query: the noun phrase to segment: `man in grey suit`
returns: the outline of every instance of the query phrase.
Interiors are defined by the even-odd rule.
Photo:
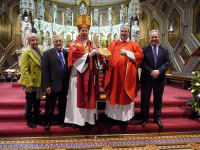
[[[60,35],[56,35],[53,40],[54,48],[53,48],[49,50],[45,51],[42,59],[42,74],[43,86],[46,92],[46,99],[45,114],[46,116],[45,129],[49,129],[50,128],[54,110],[56,102],[57,99],[58,101],[58,122],[62,128],[65,127],[64,120],[65,113],[66,107],[66,99],[68,88],[69,74],[67,69],[67,65],[68,53],[64,48],[63,50],[63,40],[61,36]]]
[[[169,68],[170,63],[168,50],[159,45],[159,42],[160,38],[158,30],[153,30],[150,32],[150,36],[149,40],[151,44],[151,45],[144,47],[143,50],[144,57],[143,61],[140,66],[142,70],[141,77],[141,107],[142,127],[145,127],[148,122],[149,115],[150,99],[152,90],[153,90],[153,94],[154,98],[153,97],[154,105],[154,123],[155,123],[160,127],[158,128],[163,128],[163,125],[161,121],[161,120],[162,98],[164,89],[165,81],[165,73]]]

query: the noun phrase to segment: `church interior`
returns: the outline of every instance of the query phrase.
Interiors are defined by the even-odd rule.
[[[200,90],[200,0],[0,0],[0,90],[0,148],[5,149],[144,149],[146,150],[175,149],[195,150],[200,149],[200,92],[194,95],[191,91],[192,85],[196,85],[199,92]],[[119,129],[118,126],[108,130],[104,125],[104,120],[105,95],[102,89],[100,98],[97,103],[98,107],[97,124],[94,129],[85,130],[84,128],[76,129],[69,127],[62,129],[56,126],[50,131],[45,131],[42,126],[33,130],[26,127],[24,116],[24,110],[25,96],[21,87],[17,82],[20,76],[20,65],[19,61],[23,50],[28,46],[27,36],[31,33],[36,33],[39,37],[39,48],[45,51],[53,47],[53,35],[61,35],[64,40],[64,46],[67,50],[71,42],[77,38],[78,34],[78,30],[76,26],[76,18],[83,14],[90,16],[91,24],[89,35],[89,39],[97,46],[106,49],[111,42],[120,38],[120,26],[127,23],[130,27],[130,40],[138,43],[141,48],[149,44],[149,34],[151,30],[156,29],[160,32],[160,45],[168,49],[170,56],[170,68],[166,73],[166,88],[164,94],[163,121],[166,125],[163,130],[158,129],[153,125],[143,129],[139,124],[140,91],[135,100],[136,116],[131,120],[127,129]],[[197,101],[192,108],[188,105],[188,100],[196,96]],[[41,103],[43,118],[44,112],[45,99]]]

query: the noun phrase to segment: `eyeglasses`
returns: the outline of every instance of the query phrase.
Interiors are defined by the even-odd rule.
[[[128,33],[130,31],[128,31],[124,30],[126,31],[122,30],[121,33]]]
[[[62,43],[64,41],[62,40],[55,40],[54,43]]]

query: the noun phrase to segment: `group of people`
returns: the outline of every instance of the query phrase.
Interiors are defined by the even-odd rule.
[[[31,128],[36,128],[40,111],[40,99],[43,89],[46,93],[45,118],[45,129],[50,129],[52,121],[56,100],[58,100],[58,123],[62,128],[69,124],[73,127],[80,126],[90,126],[95,124],[96,102],[100,96],[99,87],[99,64],[103,62],[103,87],[107,97],[105,113],[108,117],[107,124],[111,127],[117,120],[123,127],[127,127],[129,120],[133,118],[135,114],[134,107],[134,100],[136,92],[138,73],[137,71],[139,67],[142,69],[141,80],[141,111],[142,127],[145,127],[148,122],[149,114],[150,100],[152,89],[154,96],[154,121],[160,128],[164,128],[161,119],[162,98],[165,82],[165,73],[169,66],[169,55],[166,49],[159,45],[159,34],[158,30],[151,30],[149,38],[151,45],[141,49],[139,45],[129,39],[130,29],[129,25],[122,25],[120,31],[120,39],[110,43],[108,50],[112,54],[104,56],[100,53],[98,47],[94,47],[92,43],[88,38],[90,26],[90,22],[89,17],[83,14],[77,20],[77,26],[79,33],[77,39],[70,44],[68,51],[63,48],[63,41],[62,36],[56,34],[53,38],[53,42],[54,48],[48,50],[43,53],[38,47],[38,36],[32,32],[28,39],[29,47],[23,51],[20,62],[21,66],[21,77],[19,81],[23,86],[26,96],[25,115],[27,119],[27,125]]]

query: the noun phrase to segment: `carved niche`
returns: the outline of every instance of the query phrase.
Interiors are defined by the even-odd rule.
[[[193,18],[192,16],[193,20],[193,24],[192,29],[193,34],[200,43],[200,1],[199,0],[197,1],[196,2],[193,8]]]
[[[169,28],[172,23],[173,25],[173,32],[174,30],[173,34],[168,33],[168,40],[170,44],[172,47],[173,48],[175,47],[176,43],[177,43],[179,38],[180,38],[180,15],[176,9],[174,8],[172,12],[172,15],[170,15],[168,27]]]
[[[151,5],[155,7],[158,2],[158,0],[151,0],[150,3]]]
[[[148,29],[147,38],[148,39],[149,39],[149,35],[151,30],[158,29],[156,30],[160,31],[160,26],[158,22],[154,19],[153,19]]]
[[[154,19],[152,20],[154,21],[152,21],[148,31],[149,31],[150,34],[150,32],[151,30],[156,29],[159,31],[160,31],[160,26],[158,22]],[[149,36],[149,34],[147,35]]]
[[[190,57],[190,53],[187,47],[188,46],[185,46],[182,51],[179,55],[184,65],[189,61]]]
[[[169,6],[167,2],[165,0],[161,8],[161,12],[162,10],[163,14],[166,14],[167,12],[168,6]]]
[[[4,12],[0,17],[0,41],[5,48],[7,47],[12,40],[12,24],[7,14]]]

